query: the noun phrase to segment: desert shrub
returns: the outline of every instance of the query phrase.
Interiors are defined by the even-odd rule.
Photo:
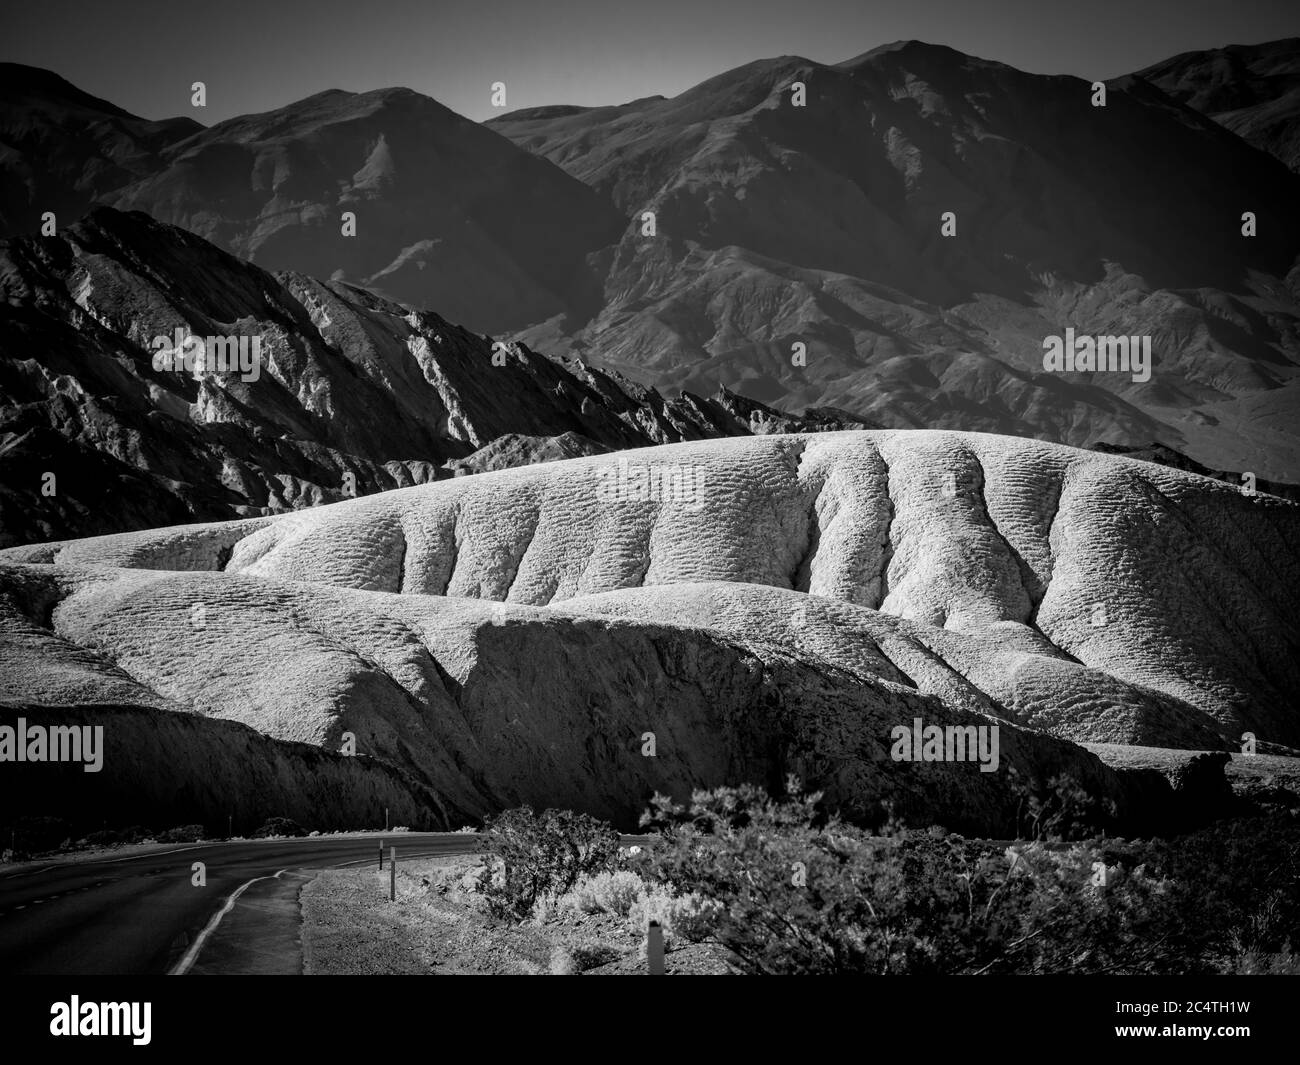
[[[267,819],[261,827],[253,834],[253,838],[263,838],[275,836],[283,836],[302,837],[307,835],[307,831],[291,819],[280,817],[272,817]]]
[[[560,910],[560,900],[563,896],[548,893],[539,895],[535,900],[527,916],[531,924],[537,927],[541,927],[554,918]],[[490,893],[483,897],[490,915],[501,917],[499,911],[493,908]],[[493,874],[493,883],[499,887],[503,882],[502,867],[498,867]]]
[[[658,922],[663,929],[665,949],[670,951],[675,945],[675,938],[670,921],[670,908],[671,894],[662,888],[658,888],[638,898],[629,911],[627,918],[629,930],[638,935],[644,937],[648,931],[651,922]]]
[[[1063,774],[1045,780],[1022,780],[1015,767],[1009,767],[1008,773],[1012,780],[1012,790],[1020,797],[1012,832],[1019,838],[1044,841],[1082,840],[1093,837],[1115,818],[1115,806],[1112,800],[1100,801],[1070,776]]]
[[[560,909],[569,909],[590,914],[604,912],[619,916],[626,916],[634,903],[646,892],[646,885],[640,876],[627,870],[614,870],[581,877],[573,888],[558,900]]]
[[[513,809],[488,820],[485,826],[486,844],[493,859],[478,876],[477,887],[485,899],[491,916],[516,923],[531,915],[539,898],[560,896],[570,891],[583,875],[592,875],[611,869],[618,850],[618,834],[610,825],[584,814],[548,809],[540,815],[527,806]]]
[[[1237,965],[1263,964],[1262,959],[1272,958],[1271,965],[1286,965],[1300,942],[1300,823],[1288,813],[1275,813],[1268,816],[1221,821],[1176,839],[1157,841],[1141,849],[1146,863],[1172,882],[1171,901],[1190,954],[1204,960],[1205,967],[1217,971]],[[1131,862],[1131,854],[1121,858]]]
[[[668,892],[652,892],[630,917],[643,923],[653,916],[673,931],[672,898],[694,896],[711,907],[697,922],[734,954],[741,971],[756,973],[1140,973],[1222,971],[1231,966],[1284,972],[1296,934],[1299,831],[1296,825],[1219,825],[1179,840],[1139,844],[1104,839],[1052,844],[1031,840],[1004,851],[957,836],[887,826],[874,836],[820,810],[820,796],[802,794],[792,780],[786,797],[776,801],[754,786],[695,793],[687,809],[657,795],[643,823],[662,825],[662,842],[651,850],[649,877]],[[1052,810],[1037,818],[1038,834],[1052,830]]]
[[[601,907],[591,886],[589,881],[584,878],[569,891],[554,900],[554,905],[546,910],[548,914],[554,911],[565,912],[574,912],[586,914],[595,914],[601,912]]]
[[[1256,951],[1248,951],[1223,960],[1219,970],[1226,975],[1300,975],[1300,956],[1290,952],[1264,953]]]
[[[196,842],[205,839],[205,830],[204,826],[196,824],[173,827],[157,834],[156,839],[158,843],[173,843]]]
[[[31,816],[19,818],[1,832],[0,844],[12,848],[19,855],[33,854],[56,849],[71,838],[71,826],[65,819],[46,816]]]
[[[646,935],[651,921],[657,921],[663,929],[665,950],[676,949],[682,941],[699,942],[711,936],[722,911],[720,903],[695,893],[675,895],[671,889],[663,885],[654,885],[633,902],[628,912],[628,924],[631,931],[640,936]]]
[[[93,846],[107,846],[138,843],[146,839],[154,838],[154,831],[144,826],[135,825],[120,829],[104,829],[93,832],[84,837],[80,842]]]
[[[697,893],[692,892],[682,896],[676,896],[671,899],[667,915],[668,923],[674,933],[689,942],[701,942],[712,935],[722,911],[722,905]]]

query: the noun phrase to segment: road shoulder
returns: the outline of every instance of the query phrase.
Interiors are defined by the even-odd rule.
[[[304,971],[299,894],[314,876],[313,870],[290,870],[252,882],[207,936],[187,975],[301,975]]]

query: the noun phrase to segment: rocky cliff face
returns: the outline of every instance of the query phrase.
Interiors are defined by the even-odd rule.
[[[12,705],[147,702],[240,722],[278,739],[337,749],[343,731],[354,732],[362,750],[411,774],[447,809],[478,814],[521,802],[582,808],[628,822],[650,793],[799,773],[854,815],[872,817],[891,801],[911,818],[994,832],[1013,802],[1012,782],[1070,772],[1097,797],[1141,805],[1138,791],[1074,743],[1235,750],[1245,730],[1281,751],[1300,744],[1291,698],[1298,676],[1296,505],[1153,464],[1019,439],[941,432],[856,432],[691,442],[471,475],[290,514],[10,549],[0,554],[0,581],[14,613],[0,698]],[[915,722],[1000,727],[1002,769],[984,773],[972,762],[901,763],[890,756],[892,729]]]
[[[675,399],[580,363],[560,364],[516,343],[497,345],[432,313],[415,311],[360,289],[290,273],[274,275],[228,255],[197,236],[143,216],[100,207],[58,236],[0,241],[0,537],[8,544],[180,522],[272,513],[450,476],[454,472],[572,454],[723,435],[847,424],[843,414],[794,418],[723,392],[714,401],[687,394]],[[257,338],[258,371],[154,366],[157,337],[173,346],[177,328],[199,337]],[[493,447],[493,441],[510,433],[517,443]]]

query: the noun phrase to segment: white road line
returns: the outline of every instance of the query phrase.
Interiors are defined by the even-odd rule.
[[[203,843],[161,851],[157,850],[113,859],[90,859],[83,861],[70,861],[47,866],[40,869],[22,871],[6,875],[3,880],[35,875],[57,869],[68,869],[103,864],[109,864],[163,857],[220,844],[215,841],[211,843]]]
[[[164,851],[154,851],[113,859],[95,860],[77,864],[91,865],[102,864],[113,864],[123,862],[141,860],[164,857],[196,849],[201,849],[216,845],[215,843],[201,843]]]
[[[40,869],[23,871],[6,875],[3,879],[10,879],[22,876],[30,875],[34,875],[61,867],[58,865],[51,865]]]
[[[169,971],[168,975],[183,975],[192,967],[208,937],[215,931],[223,918],[234,906],[239,896],[253,884],[266,879],[279,878],[288,868],[279,871],[273,876],[268,875],[255,878],[243,884],[227,898],[225,904],[210,920],[190,948],[177,964]]]

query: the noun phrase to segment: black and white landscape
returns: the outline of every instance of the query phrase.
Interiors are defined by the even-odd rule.
[[[217,76],[155,90],[172,108],[145,119],[80,84],[78,64],[0,63],[0,839],[13,874],[0,881],[0,964],[6,972],[613,973],[1297,973],[1300,962],[1300,37],[1231,45],[1228,13],[1202,49],[1172,54],[1153,30],[1146,65],[1100,79],[1030,72],[940,43],[842,39],[847,61],[757,57],[674,92],[595,105],[529,100],[474,121],[411,87],[329,88],[210,122],[225,81]],[[483,101],[517,92],[486,68]],[[363,863],[395,845],[395,878]]]

